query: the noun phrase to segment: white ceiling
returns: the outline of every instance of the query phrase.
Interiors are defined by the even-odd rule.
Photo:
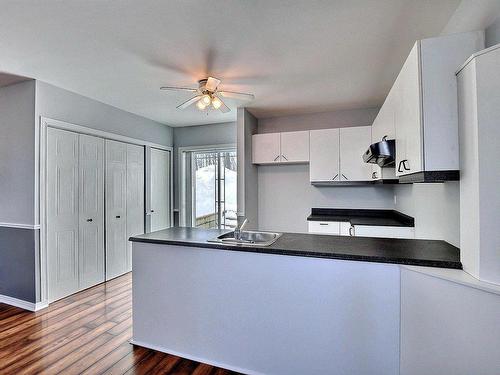
[[[420,38],[439,35],[459,5],[460,0],[328,0],[324,1],[222,0],[198,0],[138,1],[134,0],[80,1],[33,0],[15,1],[0,0],[0,71],[36,78],[157,121],[174,126],[191,125],[235,120],[238,102],[227,102],[232,111],[227,114],[213,112],[207,115],[194,108],[184,111],[175,110],[175,105],[189,98],[189,94],[159,91],[161,85],[196,86],[196,80],[210,75],[223,79],[223,89],[255,93],[255,101],[239,104],[247,107],[258,117],[331,110],[373,107],[382,103],[414,41]]]

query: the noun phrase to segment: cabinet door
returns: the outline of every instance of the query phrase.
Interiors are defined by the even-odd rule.
[[[402,227],[380,226],[372,226],[356,225],[354,228],[355,236],[360,237],[374,237],[391,238],[414,239],[414,227]]]
[[[371,143],[371,126],[360,127],[340,128],[340,181],[368,181],[372,179],[372,165],[364,162],[362,156]]]
[[[145,216],[144,201],[144,194],[145,190],[144,181],[144,147],[142,146],[127,144],[127,198],[126,209],[127,239],[132,236],[144,233],[144,220]],[[127,259],[127,270],[132,270],[131,253],[132,243],[128,240]]]
[[[78,291],[79,286],[78,247],[79,208],[78,195],[79,176],[78,171],[78,134],[58,129],[48,128],[47,133],[47,251],[48,273],[48,298],[51,302]]]
[[[341,222],[340,225],[340,235],[343,236],[354,236],[354,228],[351,224],[350,222]]]
[[[106,200],[106,279],[108,280],[124,273],[128,271],[127,237],[126,214],[127,189],[126,185],[127,175],[126,171],[127,167],[127,145],[121,142],[106,140],[106,190],[105,194]]]
[[[396,133],[396,175],[399,176],[423,171],[422,144],[421,98],[420,70],[419,53],[419,43],[417,42],[411,51],[397,79],[397,101],[395,113]]]
[[[379,142],[385,137],[388,139],[396,139],[395,122],[395,91],[394,86],[389,93],[374,122],[372,126],[372,143]],[[395,179],[395,167],[386,167],[382,168],[376,164],[372,164],[372,179],[376,180],[385,179]]]
[[[254,164],[261,164],[276,163],[281,161],[280,154],[281,156],[280,143],[280,133],[269,133],[265,134],[257,134],[252,136],[252,160]]]
[[[309,131],[299,131],[295,132],[287,132],[281,133],[281,161],[285,163],[288,162],[292,163],[307,162],[309,161]]]
[[[171,226],[170,219],[170,153],[169,151],[151,148],[150,152],[151,168],[150,174],[151,178],[150,183],[151,194],[150,203],[151,211],[150,215],[151,221],[151,230],[152,232],[168,228]]]
[[[339,129],[324,129],[320,130],[314,130],[310,131],[310,181],[313,182],[340,181],[339,174]],[[359,154],[361,159],[363,153]]]
[[[103,282],[105,277],[104,266],[104,139],[86,135],[79,135],[79,249],[79,289],[84,289],[97,284]]]

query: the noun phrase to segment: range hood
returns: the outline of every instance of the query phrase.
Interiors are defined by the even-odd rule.
[[[367,150],[363,155],[364,162],[369,163],[377,164],[381,167],[385,167],[394,166],[395,162],[395,139],[387,140],[385,136],[381,141],[371,144]]]

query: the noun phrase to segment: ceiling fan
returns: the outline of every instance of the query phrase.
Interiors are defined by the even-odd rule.
[[[211,108],[219,110],[223,113],[229,112],[230,110],[223,101],[221,97],[237,99],[238,100],[250,100],[254,99],[254,95],[252,94],[221,90],[218,89],[221,82],[220,80],[212,77],[207,77],[209,78],[198,80],[198,88],[193,88],[169,86],[160,87],[161,90],[171,90],[192,92],[195,96],[178,105],[176,108],[180,109],[184,109],[196,103],[196,107],[200,110],[205,110]]]

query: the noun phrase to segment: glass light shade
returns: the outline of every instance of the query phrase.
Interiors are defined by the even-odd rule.
[[[214,97],[212,100],[212,105],[214,109],[219,109],[221,107],[222,103],[222,102],[218,97]]]
[[[196,104],[197,108],[200,110],[204,110],[207,106],[203,101],[201,98]]]
[[[210,104],[212,100],[210,96],[211,95],[205,94],[201,99],[205,105],[205,106],[210,105]]]

